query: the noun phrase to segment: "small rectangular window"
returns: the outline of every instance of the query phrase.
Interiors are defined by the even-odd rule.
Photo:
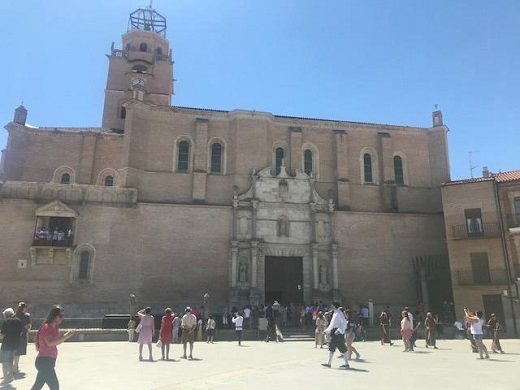
[[[473,279],[474,283],[481,284],[490,283],[491,280],[487,253],[483,252],[479,253],[471,253],[470,256],[472,269]]]

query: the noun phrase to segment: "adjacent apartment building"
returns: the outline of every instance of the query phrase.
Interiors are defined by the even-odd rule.
[[[493,174],[484,168],[483,177],[472,179],[446,182],[442,187],[442,196],[455,306],[458,318],[462,317],[464,307],[483,310],[488,318],[494,312],[505,326],[509,335],[517,335],[520,312],[519,295],[520,267],[520,171],[504,172]]]

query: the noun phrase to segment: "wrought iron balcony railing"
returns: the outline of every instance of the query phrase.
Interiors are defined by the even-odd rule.
[[[453,239],[483,238],[493,238],[500,237],[500,227],[499,223],[495,222],[490,222],[488,223],[483,223],[481,229],[476,231],[469,232],[467,226],[468,225],[454,225],[450,226],[448,238]]]
[[[506,285],[510,282],[509,278],[505,269],[489,269],[489,272],[473,272],[473,270],[462,270],[454,271],[453,283],[460,286],[465,285]]]

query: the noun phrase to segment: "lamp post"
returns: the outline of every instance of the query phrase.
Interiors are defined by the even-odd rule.
[[[137,310],[137,306],[135,293],[134,295],[132,292],[129,296],[129,305],[130,317],[132,317],[136,314]]]
[[[209,317],[209,300],[210,296],[209,293],[206,292],[203,296],[203,314],[204,320],[207,320]]]

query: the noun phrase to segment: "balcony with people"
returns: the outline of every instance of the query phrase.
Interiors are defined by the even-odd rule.
[[[42,226],[35,229],[33,240],[33,246],[42,246],[65,247],[73,247],[73,231],[71,226],[65,229],[56,226],[53,228],[49,228]]]

